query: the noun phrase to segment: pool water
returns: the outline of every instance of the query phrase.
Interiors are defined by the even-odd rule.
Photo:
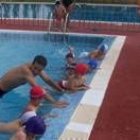
[[[70,16],[71,19],[74,20],[79,20],[98,21],[103,21],[122,22],[133,22],[140,23],[140,18],[138,14],[137,7],[135,6],[119,5],[115,6],[107,5],[96,5],[78,4],[80,5],[76,5],[73,11]],[[2,3],[0,7],[0,16],[4,18],[26,18],[45,19],[49,19],[50,17],[50,13],[52,13],[54,8],[54,4],[16,4],[18,3],[14,4]]]
[[[34,56],[41,54],[48,58],[48,66],[45,70],[49,76],[56,81],[58,81],[64,77],[64,73],[63,69],[65,65],[65,56],[68,52],[68,45],[73,46],[75,50],[76,56],[80,54],[81,51],[91,51],[93,50],[103,43],[107,43],[110,47],[115,38],[116,37],[108,36],[83,35],[75,34],[68,34],[65,36],[61,34],[51,34],[39,33],[13,32],[15,33],[9,32],[0,32],[0,65],[1,63],[0,72],[0,77],[11,68],[19,65],[33,60]],[[59,100],[66,101],[70,103],[69,107],[63,108],[42,107],[39,111],[40,116],[41,115],[50,113],[55,114],[59,114],[59,118],[46,118],[45,120],[48,125],[47,130],[41,140],[57,140],[60,135],[68,122],[78,103],[81,99],[84,93],[85,92],[81,91],[76,94],[68,94],[58,95],[53,92],[52,95]],[[30,87],[28,84],[19,87],[13,90],[4,96],[0,101],[0,122],[8,122],[18,118],[24,108],[29,100],[28,92],[29,92]],[[8,140],[11,134],[0,134],[0,140]],[[89,84],[91,80],[95,73],[87,75],[87,84]],[[37,82],[42,85],[46,85],[38,76],[37,78]]]

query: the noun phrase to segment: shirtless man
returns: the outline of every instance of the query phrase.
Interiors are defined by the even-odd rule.
[[[10,69],[7,73],[0,78],[0,97],[1,99],[3,95],[15,88],[21,85],[28,83],[32,86],[37,85],[35,78],[36,76],[40,76],[45,82],[51,86],[55,87],[55,88],[60,91],[64,90],[47,75],[45,73],[43,70],[47,64],[47,60],[44,56],[40,55],[37,55],[34,59],[32,63],[30,63],[24,64],[18,67]],[[44,97],[44,98],[53,102],[56,102],[56,100],[52,98],[49,94],[46,94]],[[59,106],[60,105],[66,104],[66,102],[58,102]]]
[[[87,65],[80,63],[78,64],[77,64],[74,70],[75,70],[75,73],[67,80],[63,80],[59,82],[59,85],[66,90],[70,91],[75,92],[78,90],[84,90],[89,89],[89,86],[85,85],[85,76],[87,72],[88,68]]]

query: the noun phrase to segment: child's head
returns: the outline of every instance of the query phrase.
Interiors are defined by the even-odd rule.
[[[92,70],[96,69],[98,65],[97,61],[95,60],[89,60],[88,64],[87,62],[88,66],[88,72],[92,72]]]
[[[35,116],[31,117],[25,124],[25,131],[27,135],[28,136],[32,138],[36,138],[34,137],[38,135],[43,135],[45,133],[46,129],[46,125],[44,121],[41,117]]]
[[[88,65],[83,63],[80,63],[76,65],[75,69],[75,73],[78,75],[83,76],[87,73],[88,69]]]
[[[42,86],[36,85],[32,87],[30,91],[30,98],[34,105],[37,106],[40,104],[44,96],[45,92],[45,90],[41,87]]]
[[[99,49],[102,53],[106,53],[108,49],[109,48],[107,44],[102,44],[99,48]]]
[[[65,58],[66,58],[67,63],[70,64],[74,62],[74,58],[73,53],[72,54],[71,52],[67,54]]]

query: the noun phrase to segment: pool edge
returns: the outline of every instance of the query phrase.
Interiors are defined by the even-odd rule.
[[[91,82],[90,86],[93,87],[85,93],[77,107],[74,112],[69,122],[62,133],[59,138],[59,140],[71,139],[74,138],[79,139],[88,140],[89,137],[92,129],[94,129],[94,124],[98,114],[100,107],[101,107],[108,84],[114,69],[124,43],[126,38],[126,36],[117,36],[111,47],[109,51],[106,55],[101,65],[101,69],[97,71],[97,72],[92,81]],[[102,84],[102,88],[101,86]]]

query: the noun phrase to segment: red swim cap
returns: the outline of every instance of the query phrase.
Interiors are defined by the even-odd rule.
[[[30,97],[35,98],[39,98],[44,96],[45,92],[45,91],[41,86],[37,85],[36,85],[32,87],[30,91]]]
[[[88,69],[88,68],[87,64],[80,63],[78,64],[77,65],[75,69],[76,73],[83,75],[85,75],[87,73]]]

